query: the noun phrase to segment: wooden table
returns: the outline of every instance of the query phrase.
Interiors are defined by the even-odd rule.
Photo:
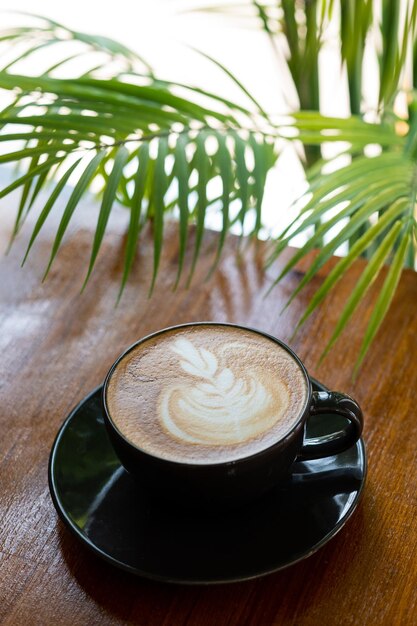
[[[171,291],[177,256],[176,226],[167,229],[160,277],[153,299],[147,299],[152,253],[150,239],[145,236],[121,305],[114,308],[122,268],[121,255],[126,215],[115,212],[92,281],[83,295],[79,294],[91,245],[95,208],[84,203],[77,228],[69,234],[46,283],[39,282],[51,247],[54,223],[42,233],[26,269],[19,268],[29,228],[0,262],[0,346],[1,350],[0,457],[0,623],[29,626],[114,624],[169,625],[338,625],[415,624],[417,619],[416,594],[416,505],[417,275],[405,271],[394,303],[355,384],[351,379],[352,368],[377,290],[372,289],[350,328],[331,355],[319,369],[316,362],[348,295],[364,267],[360,261],[291,344],[305,361],[310,372],[331,387],[353,394],[363,406],[366,419],[365,436],[369,454],[369,475],[362,503],[343,531],[315,555],[284,571],[251,582],[215,587],[170,586],[139,579],[112,568],[87,551],[58,520],[49,495],[47,481],[48,454],[56,432],[68,412],[86,393],[99,384],[116,356],[128,345],[145,334],[173,323],[210,319],[252,325],[287,340],[310,295],[330,269],[331,263],[304,293],[281,317],[278,312],[300,277],[300,271],[290,274],[266,301],[262,297],[277,269],[262,272],[265,244],[251,246],[237,259],[235,239],[229,239],[221,266],[210,280],[204,283],[217,239],[213,233],[206,237],[204,253],[190,290]],[[6,198],[0,206],[5,221],[9,223],[17,198]],[[0,233],[0,246],[4,250],[8,226]]]

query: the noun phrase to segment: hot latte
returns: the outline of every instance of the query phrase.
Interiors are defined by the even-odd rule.
[[[284,437],[297,421],[305,407],[308,391],[304,373],[291,355],[276,342],[249,330],[212,324],[181,327],[155,335],[137,345],[118,362],[108,382],[106,400],[111,419],[121,433],[132,443],[150,454],[173,461],[205,464],[233,460],[257,453]]]

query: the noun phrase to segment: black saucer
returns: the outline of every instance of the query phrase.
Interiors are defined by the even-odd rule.
[[[279,570],[311,555],[333,537],[346,522],[356,508],[364,485],[366,473],[366,455],[363,439],[345,453],[323,459],[297,463],[291,481],[284,487],[269,493],[266,498],[238,511],[221,515],[183,512],[169,508],[151,506],[119,462],[109,442],[103,421],[100,399],[101,386],[87,396],[70,414],[61,428],[52,447],[49,466],[49,483],[53,502],[62,520],[77,537],[97,554],[120,568],[142,576],[163,581],[193,584],[231,582],[249,579]],[[310,437],[330,431],[329,422],[339,418],[323,415],[311,419],[308,429]],[[320,390],[326,387],[314,381],[314,387]]]

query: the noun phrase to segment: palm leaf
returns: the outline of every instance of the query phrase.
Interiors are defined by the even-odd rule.
[[[246,143],[240,136],[238,133],[233,133],[234,145],[234,150],[236,165],[236,178],[238,185],[238,192],[237,194],[241,204],[238,218],[241,224],[241,233],[243,236],[246,213],[248,208],[249,192],[249,183],[250,173],[247,167],[245,157]]]
[[[266,170],[265,163],[266,154],[264,148],[265,145],[258,142],[254,135],[251,135],[249,141],[253,152],[254,160],[254,165],[252,173],[253,179],[254,180],[253,187],[254,205],[256,217],[254,227],[252,233],[253,235],[257,236],[262,224],[262,212],[261,214],[265,182],[264,174]]]
[[[131,270],[136,250],[137,243],[141,225],[140,221],[142,212],[142,205],[145,192],[145,185],[148,172],[149,150],[149,144],[146,142],[142,144],[137,153],[138,163],[135,179],[135,186],[131,204],[130,219],[126,247],[124,268],[122,280],[118,298],[118,302],[121,297]]]
[[[35,26],[18,28],[5,31],[2,36],[3,40],[13,40],[30,46],[22,58],[26,58],[44,45],[55,45],[54,52],[62,44],[67,47],[69,41],[84,44],[85,48],[84,53],[96,51],[108,54],[110,62],[121,58],[129,69],[135,64],[149,76],[153,75],[152,69],[146,60],[128,47],[108,37],[93,35],[69,29],[64,25],[46,17],[22,11],[15,11],[14,13],[42,22],[42,26]],[[30,47],[32,40],[36,41],[37,45]],[[19,59],[15,58],[10,65]]]
[[[14,230],[12,237],[16,236],[22,226],[37,197],[44,186],[50,174],[50,169],[45,169],[35,178],[29,179],[24,186],[22,193],[21,199],[16,217]],[[55,158],[60,149],[57,147],[58,149],[47,155],[47,157],[42,163],[49,164],[52,168],[55,164]],[[33,170],[39,162],[39,156],[32,159],[28,171]],[[36,183],[29,199],[29,194],[36,179]],[[57,165],[63,162],[63,158]]]
[[[52,164],[51,162],[45,162],[39,165],[38,165],[28,172],[15,180],[0,191],[0,198],[4,197],[16,189],[23,185],[29,180],[44,172],[45,171],[50,169]],[[62,161],[62,157],[56,157],[53,159],[53,163],[57,163]]]
[[[52,40],[41,43],[35,42],[33,46],[29,48],[22,53],[17,56],[4,66],[0,69],[4,72],[7,72],[13,65],[23,60],[29,56],[33,53],[50,46],[56,43]]]
[[[392,227],[369,262],[366,266],[354,288],[339,318],[331,338],[322,354],[321,359],[325,357],[336,342],[351,317],[355,311],[359,303],[379,274],[382,267],[388,256],[391,252],[403,225],[399,219]]]
[[[366,36],[373,22],[372,5],[372,0],[360,0],[356,2],[349,1],[340,3],[341,56],[346,65],[348,77],[350,107],[352,114],[359,114],[361,110],[362,96],[362,73],[364,53]]]
[[[357,208],[377,191],[384,192],[390,195],[390,190],[395,190],[402,187],[407,191],[410,187],[414,171],[412,162],[403,155],[395,155],[384,154],[374,159],[363,157],[356,158],[353,163],[329,175],[313,178],[308,191],[313,193],[311,197],[301,210],[283,231],[280,236],[277,244],[268,261],[268,266],[277,258],[294,237],[313,225],[329,211],[342,202],[349,201]],[[346,217],[347,213],[340,213],[340,217]]]
[[[361,180],[361,192],[355,195],[350,189],[323,204],[323,208],[318,207],[290,236],[285,239],[286,243],[277,247],[268,260],[268,266],[272,264],[287,245],[288,241],[296,234],[317,223],[317,219],[321,217],[323,213],[343,200],[350,199],[349,205],[338,212],[331,218],[324,221],[304,245],[294,254],[281,271],[271,288],[289,273],[306,254],[318,246],[328,232],[336,225],[366,204],[366,216],[392,203],[399,197],[406,197],[409,193],[409,187],[404,183],[393,184],[390,188],[381,190],[379,182],[365,189]],[[334,249],[346,240],[348,231],[339,231],[337,241],[330,247]],[[368,199],[371,194],[371,200]]]
[[[129,227],[127,247],[121,291],[125,285],[133,260],[141,222],[151,218],[154,222],[154,270],[152,288],[155,283],[161,249],[164,215],[164,195],[159,184],[162,179],[162,166],[150,158],[143,173],[144,186],[139,207],[137,192],[132,198],[129,194],[129,179],[121,173],[116,193],[111,185],[112,176],[107,174],[104,163],[113,158],[120,146],[126,145],[126,163],[136,152],[138,143],[159,140],[160,148],[174,137],[180,138],[174,157],[179,160],[165,183],[170,184],[176,172],[181,172],[178,179],[178,194],[172,205],[178,204],[180,211],[180,257],[179,278],[184,260],[187,232],[192,220],[196,222],[196,243],[190,278],[194,270],[201,244],[204,228],[206,206],[213,203],[213,198],[206,197],[205,185],[219,175],[225,183],[227,155],[232,159],[232,149],[223,150],[218,164],[205,155],[204,132],[213,126],[213,132],[225,137],[237,127],[235,111],[250,118],[250,110],[198,88],[195,92],[198,103],[173,93],[178,84],[156,80],[145,86],[113,79],[107,81],[89,78],[62,80],[45,75],[38,77],[0,73],[0,87],[7,89],[20,89],[21,97],[1,113],[3,125],[28,126],[26,133],[6,133],[10,140],[24,139],[28,142],[26,147],[14,152],[6,151],[1,158],[4,162],[32,158],[34,167],[36,159],[42,160],[63,154],[59,166],[65,162],[65,154],[80,150],[106,148],[106,158],[99,159],[96,169],[84,173],[102,181],[103,200],[86,281],[90,274],[101,245],[112,202],[116,199],[130,208],[135,205]],[[63,215],[54,245],[48,270],[56,254],[71,216],[89,183],[82,176]],[[27,184],[22,202],[22,212],[25,205],[30,208],[47,180],[46,167],[38,178],[31,196],[29,187],[38,171],[35,166],[34,175],[18,182]],[[188,188],[188,181],[193,168],[198,171],[197,206],[190,222],[187,196],[194,191]],[[237,150],[240,189],[243,209],[249,199],[248,174],[243,175],[243,150]],[[189,141],[190,145],[197,145],[196,158],[189,163],[181,161],[182,134],[195,134]],[[262,196],[260,181],[266,177],[263,167],[272,167],[271,159],[265,159],[263,164],[257,159],[257,196]],[[234,184],[229,183],[229,196],[225,190],[221,198],[225,218],[229,204],[236,191]],[[228,220],[224,219],[223,242],[228,228]],[[142,212],[143,200],[148,208],[145,216]],[[38,115],[32,114],[33,107],[40,109]],[[208,105],[200,102],[203,94]],[[183,130],[178,130],[178,123],[182,124]]]
[[[196,168],[198,175],[197,198],[197,207],[196,226],[194,252],[189,277],[187,283],[188,287],[191,283],[195,269],[203,237],[207,204],[207,199],[206,190],[208,178],[208,170],[209,164],[207,155],[205,149],[205,134],[199,134],[196,144]]]
[[[49,172],[45,171],[38,177],[34,188],[30,198],[27,204],[26,213],[27,215],[35,202],[37,197],[44,187],[48,180]],[[55,155],[52,155],[52,159],[53,157]]]
[[[392,94],[392,78],[395,71],[396,58],[398,53],[398,48],[399,44],[398,37],[398,31],[400,19],[400,4],[396,2],[391,2],[387,0],[382,0],[382,16],[381,29],[383,48],[380,58],[380,64],[381,68],[380,75],[380,91],[379,98],[380,102],[389,100]]]
[[[153,198],[153,229],[154,251],[154,264],[150,293],[151,295],[154,288],[159,266],[162,248],[164,216],[164,197],[168,187],[168,181],[165,169],[166,158],[168,153],[168,142],[166,138],[162,138],[158,144],[158,152],[156,160],[154,181]]]
[[[88,187],[100,163],[105,156],[106,152],[102,150],[97,153],[87,165],[73,190],[65,209],[59,225],[52,249],[50,257],[43,279],[44,281],[48,274],[57,253],[66,230],[74,212],[82,196]]]
[[[222,228],[220,234],[215,260],[209,272],[209,277],[213,272],[219,262],[229,227],[229,208],[232,185],[232,164],[231,157],[226,145],[225,137],[220,134],[217,136],[218,142],[218,151],[216,157],[216,159],[222,183],[222,195],[221,199],[222,203]]]
[[[226,74],[238,88],[242,91],[252,104],[254,104],[257,111],[264,117],[269,121],[269,117],[268,115],[257,100],[255,98],[238,79],[232,72],[216,59],[206,53],[202,51],[192,47],[195,52],[207,59],[222,70],[222,72]]]
[[[29,253],[42,227],[50,213],[56,201],[66,185],[71,175],[82,159],[80,158],[73,163],[57,183],[54,189],[42,210],[37,220],[30,239],[25,255],[22,262],[22,267],[27,259]]]
[[[17,235],[26,203],[29,197],[30,192],[35,178],[29,178],[25,183],[22,190],[21,197],[15,221],[15,224],[12,235],[12,238]],[[29,172],[35,168],[39,163],[39,157],[44,153],[42,149],[41,153],[33,156],[31,158],[30,164],[27,171]],[[41,145],[46,143],[41,140],[36,145]],[[41,176],[45,176],[48,172],[44,171]]]
[[[177,277],[175,282],[174,289],[178,286],[179,281],[181,277],[184,262],[187,240],[189,213],[188,201],[189,195],[189,174],[187,164],[186,148],[187,140],[187,136],[179,136],[176,143],[175,154],[175,168],[178,184],[179,229],[179,249]]]
[[[394,257],[381,291],[373,309],[372,315],[366,331],[355,369],[356,374],[373,340],[387,313],[396,291],[402,271],[408,248],[411,243],[411,229],[407,228],[403,236],[400,244]]]
[[[124,146],[120,146],[117,150],[109,180],[104,192],[101,206],[97,224],[89,266],[83,287],[84,290],[92,271],[101,245],[104,235],[110,214],[116,195],[117,189],[123,174],[123,169],[129,157],[129,152]]]
[[[408,198],[399,198],[392,205],[375,224],[359,237],[346,256],[341,259],[335,267],[329,274],[321,286],[315,293],[297,325],[294,334],[326,296],[335,283],[340,279],[351,265],[367,247],[371,245],[376,236],[384,232],[384,229],[388,227],[392,221],[402,214],[409,206],[409,202]],[[295,290],[293,292],[286,305],[286,308],[304,287],[309,283],[326,261],[330,259],[334,250],[344,239],[337,235],[330,243],[325,252],[319,253],[319,259],[315,259]],[[344,237],[351,232],[351,230],[344,233]]]
[[[293,337],[317,307],[324,299],[339,280],[343,277],[347,270],[359,256],[373,241],[376,235],[383,233],[386,228],[397,218],[403,213],[409,205],[407,199],[398,199],[377,223],[366,231],[355,243],[351,248],[348,254],[340,260],[327,276],[319,288],[314,294],[307,307],[296,326]],[[287,307],[289,303],[308,281],[309,282],[317,270],[314,271],[308,270],[308,280],[303,279],[298,287],[293,293],[287,305]]]

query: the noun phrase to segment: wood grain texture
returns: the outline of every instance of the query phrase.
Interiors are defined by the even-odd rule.
[[[177,233],[175,224],[166,229],[163,262],[154,298],[147,298],[151,269],[152,247],[148,234],[142,238],[139,254],[121,306],[114,308],[122,269],[120,257],[127,215],[115,211],[90,285],[83,294],[79,294],[91,246],[96,208],[86,203],[80,209],[78,222],[69,234],[46,283],[40,283],[51,246],[54,222],[41,234],[26,269],[19,268],[30,229],[26,229],[8,255],[0,260],[0,483],[0,624],[25,626],[123,624],[192,626],[225,625],[403,625],[416,624],[416,469],[417,309],[417,275],[405,271],[395,301],[355,384],[350,375],[377,290],[373,288],[331,356],[318,369],[317,360],[348,295],[364,267],[358,262],[292,343],[311,373],[330,387],[352,393],[363,406],[366,422],[365,435],[369,456],[369,472],[364,497],[354,516],[333,540],[312,557],[282,572],[251,582],[210,588],[175,586],[153,583],[116,570],[88,552],[59,522],[47,491],[47,459],[55,434],[67,413],[84,395],[101,382],[112,361],[124,348],[145,334],[168,325],[196,320],[232,321],[257,327],[287,341],[310,295],[328,272],[331,262],[283,315],[278,314],[303,270],[290,274],[267,299],[262,298],[278,268],[262,272],[265,244],[247,246],[236,257],[236,240],[229,239],[221,266],[209,281],[203,281],[214,257],[217,235],[206,235],[204,251],[190,290],[171,291],[176,269]],[[11,212],[16,197],[0,203],[5,218],[0,237],[1,250],[5,248]]]

